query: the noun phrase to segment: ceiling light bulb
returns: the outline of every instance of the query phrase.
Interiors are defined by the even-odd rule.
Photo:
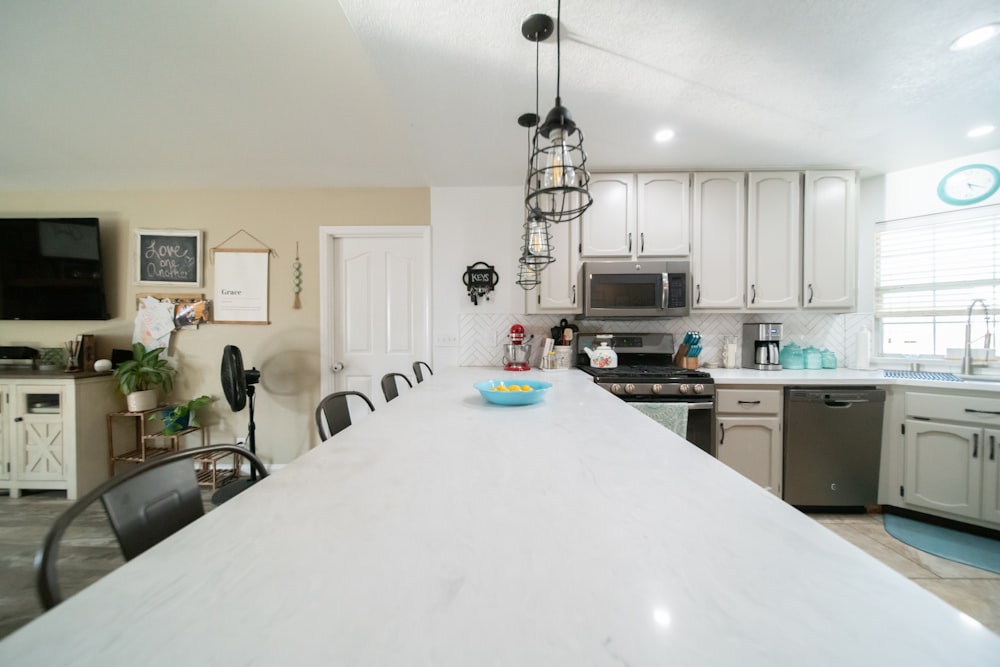
[[[971,31],[959,37],[950,45],[950,49],[956,51],[968,49],[983,43],[1000,34],[1000,23],[992,23]]]
[[[576,186],[576,172],[572,163],[570,147],[566,143],[565,134],[562,128],[553,128],[550,133],[551,145],[547,152],[548,164],[544,171],[544,187],[549,188],[554,187],[559,188]]]
[[[527,247],[529,254],[537,256],[548,256],[550,252],[548,234],[543,222],[538,220],[531,220],[529,223],[528,242]]]
[[[657,132],[654,136],[655,141],[662,143],[667,142],[671,140],[675,137],[675,132],[670,129],[664,129]]]
[[[967,134],[968,137],[973,138],[984,136],[992,133],[996,128],[992,125],[984,125],[971,129]]]

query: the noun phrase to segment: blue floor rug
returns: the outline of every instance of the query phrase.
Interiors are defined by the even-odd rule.
[[[943,558],[1000,574],[1000,540],[984,537],[891,514],[883,514],[885,531],[895,538],[915,548]]]

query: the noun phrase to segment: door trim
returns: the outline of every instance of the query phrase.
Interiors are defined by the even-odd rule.
[[[424,354],[429,363],[434,363],[429,355],[431,346],[431,317],[433,312],[431,234],[431,226],[320,226],[319,231],[320,259],[319,273],[320,295],[320,336],[321,340],[320,359],[321,397],[333,392],[332,362],[332,329],[333,291],[329,289],[333,272],[334,243],[339,238],[404,238],[417,239],[422,242],[424,258],[424,277],[427,287],[426,311],[424,315],[425,329],[425,337],[428,347]]]

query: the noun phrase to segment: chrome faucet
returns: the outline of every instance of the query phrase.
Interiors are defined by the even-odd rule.
[[[963,375],[972,375],[971,329],[972,313],[974,306],[978,303],[981,305],[985,315],[986,329],[983,348],[987,350],[987,356],[989,348],[991,336],[989,326],[989,311],[984,301],[980,299],[974,299],[968,308],[967,317],[967,323],[965,329],[964,351],[963,355],[961,373]]]

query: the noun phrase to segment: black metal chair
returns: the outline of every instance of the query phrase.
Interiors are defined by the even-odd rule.
[[[402,378],[411,389],[414,386],[406,375],[401,373],[392,372],[384,375],[381,380],[381,386],[386,402],[389,402],[398,396],[398,387],[396,377]]]
[[[426,368],[426,370],[433,376],[433,372],[430,366],[425,362],[419,360],[414,362],[412,366],[415,376],[417,383],[422,383],[424,378],[423,375],[422,368]]]
[[[203,515],[204,511],[200,490],[192,459],[217,452],[232,452],[247,459],[262,480],[268,473],[262,461],[245,448],[230,443],[170,452],[153,458],[130,470],[110,478],[76,501],[56,520],[36,554],[34,562],[37,589],[43,606],[47,610],[62,602],[57,573],[58,550],[61,539],[73,520],[97,500],[101,500],[126,562],[134,558]]]
[[[367,405],[370,411],[374,412],[375,408],[372,402],[363,392],[348,390],[332,393],[322,399],[315,411],[315,417],[319,435],[321,440],[329,438],[351,425],[351,421],[349,405],[349,396],[359,396]]]

